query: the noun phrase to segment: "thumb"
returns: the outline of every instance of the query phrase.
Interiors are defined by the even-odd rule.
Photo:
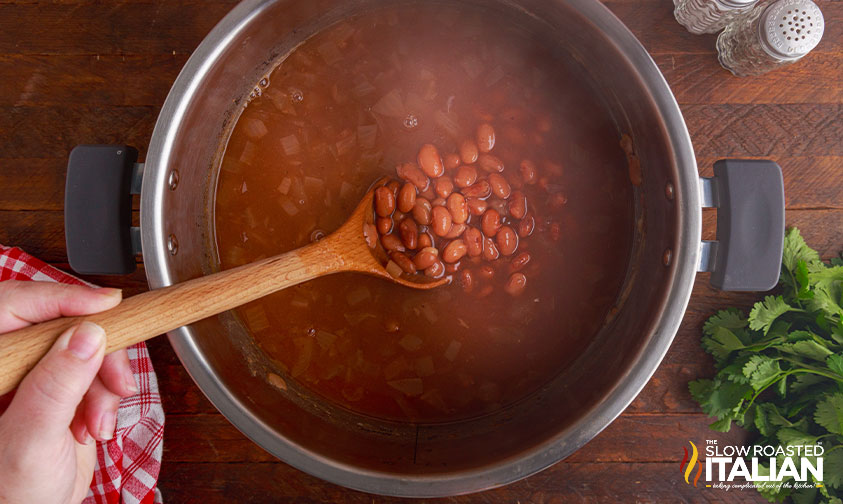
[[[22,381],[4,417],[25,432],[30,433],[38,437],[54,438],[65,434],[75,414],[77,408],[98,372],[103,359],[106,343],[105,332],[99,325],[89,322],[83,322],[64,332],[44,357]]]

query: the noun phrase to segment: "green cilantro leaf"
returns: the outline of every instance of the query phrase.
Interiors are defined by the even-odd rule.
[[[763,302],[756,303],[750,313],[749,320],[749,325],[752,330],[761,330],[766,335],[775,320],[780,316],[794,309],[785,302],[782,296],[767,296]]]
[[[778,346],[777,348],[782,351],[791,354],[816,360],[824,363],[829,355],[833,355],[833,352],[826,347],[813,340],[804,340],[793,343],[784,343]]]
[[[843,434],[843,393],[838,393],[826,396],[826,398],[818,403],[814,417],[814,421],[819,425],[826,428],[829,432],[837,434]]]
[[[802,260],[806,263],[811,263],[820,260],[819,255],[816,251],[810,248],[801,236],[800,231],[796,228],[791,228],[785,235],[784,239],[782,263],[784,268],[792,273],[796,270],[798,261]]]
[[[757,391],[762,390],[780,376],[781,370],[778,360],[762,355],[754,355],[749,360],[743,369],[743,374],[750,380],[750,385]]]
[[[828,486],[839,489],[843,489],[843,445],[838,445],[831,449],[827,449],[824,456],[824,483]]]
[[[835,373],[843,377],[843,353],[831,355],[826,359],[826,363],[829,369]]]

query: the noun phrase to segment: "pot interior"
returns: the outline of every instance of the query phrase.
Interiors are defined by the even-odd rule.
[[[643,181],[634,190],[634,219],[618,241],[633,244],[622,268],[624,278],[613,307],[603,321],[603,326],[555,377],[525,397],[483,414],[446,422],[408,422],[362,414],[329,401],[297,383],[258,347],[242,318],[231,312],[196,323],[172,337],[180,356],[205,393],[243,432],[273,454],[306,471],[347,486],[380,493],[421,496],[455,494],[504,484],[546,467],[580,447],[618,415],[654,370],[673,334],[665,336],[658,328],[676,274],[676,261],[665,261],[665,251],[682,258],[679,239],[685,184],[680,184],[677,163],[661,108],[636,67],[615,40],[616,23],[598,2],[526,0],[520,2],[463,0],[465,8],[491,11],[531,34],[554,55],[560,66],[590,90],[615,130],[616,138],[628,133],[643,168]],[[304,40],[331,25],[387,3],[380,1],[278,1],[239,7],[233,13],[247,20],[220,45],[221,52],[201,66],[202,74],[194,79],[171,141],[166,164],[155,167],[162,182],[171,170],[178,170],[180,182],[175,189],[160,187],[160,234],[177,237],[178,253],[164,258],[165,277],[174,283],[219,269],[214,226],[214,200],[224,148],[233,127],[259,83]],[[675,187],[671,199],[664,194],[668,182]]]

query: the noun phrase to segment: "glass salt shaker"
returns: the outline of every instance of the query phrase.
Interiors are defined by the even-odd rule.
[[[737,76],[757,75],[794,62],[806,55],[820,42],[824,29],[824,20],[821,10],[811,0],[778,0],[758,5],[743,18],[730,25],[718,36],[716,44],[719,60],[722,66]]]
[[[674,0],[675,7],[674,15],[677,21],[693,34],[715,33],[745,13],[749,11],[757,4],[758,0]]]

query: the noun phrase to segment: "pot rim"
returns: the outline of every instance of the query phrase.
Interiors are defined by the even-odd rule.
[[[698,173],[691,140],[677,103],[658,67],[641,44],[623,23],[598,0],[565,0],[596,26],[639,73],[642,83],[649,91],[661,116],[673,153],[673,165],[677,171],[676,186],[678,221],[674,268],[662,314],[654,326],[649,339],[628,371],[598,404],[577,421],[542,444],[519,455],[482,468],[451,473],[399,477],[392,473],[366,470],[326,458],[273,432],[269,426],[247,413],[248,409],[232,392],[219,381],[195,343],[192,327],[183,327],[169,333],[169,341],[189,375],[218,410],[247,437],[283,461],[303,471],[333,483],[361,491],[403,497],[437,497],[470,493],[505,485],[536,473],[567,457],[597,435],[626,409],[647,383],[663,359],[677,331],[689,301],[699,260],[702,218]],[[145,164],[140,211],[142,247],[147,279],[151,290],[173,284],[164,229],[163,201],[166,187],[167,163],[179,125],[194,93],[217,59],[246,25],[277,0],[243,0],[216,25],[190,57],[169,92],[153,131]]]

